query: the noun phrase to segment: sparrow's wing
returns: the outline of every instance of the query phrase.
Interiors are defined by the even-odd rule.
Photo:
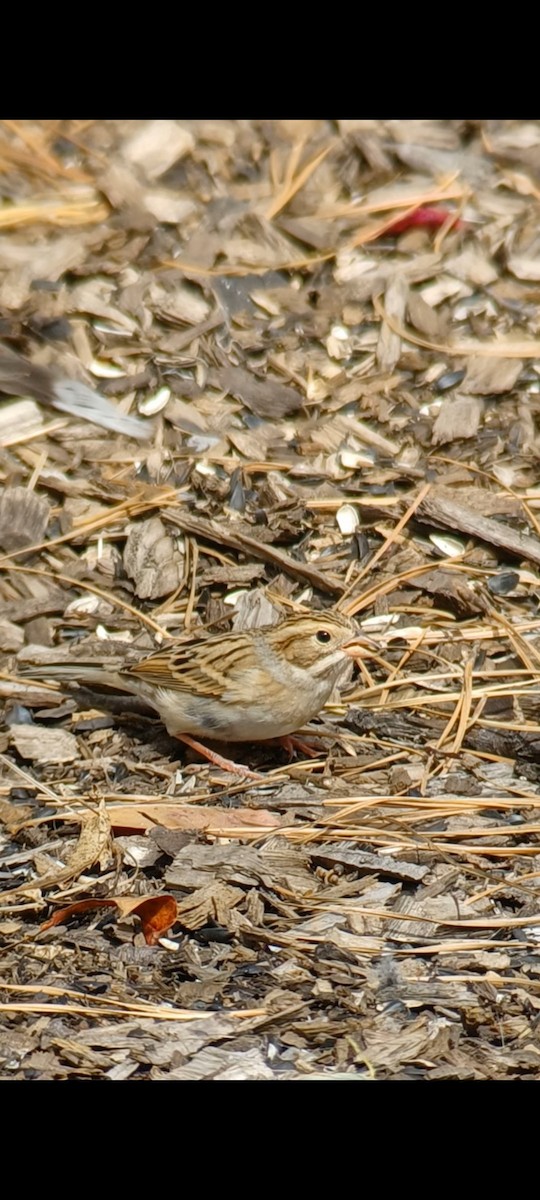
[[[144,682],[184,694],[193,694],[203,697],[223,699],[237,673],[249,667],[253,653],[252,638],[245,633],[233,633],[207,639],[197,638],[185,643],[175,643],[167,646],[125,670],[125,674]]]

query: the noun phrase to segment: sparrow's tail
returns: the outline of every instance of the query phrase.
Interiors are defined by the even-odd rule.
[[[42,663],[37,666],[22,664],[18,666],[18,675],[24,677],[29,677],[37,681],[58,680],[78,684],[83,687],[89,685],[102,689],[112,689],[126,693],[133,693],[133,684],[130,680],[129,676],[120,671],[105,668],[97,664],[81,661],[73,661],[69,663]]]
[[[28,361],[3,345],[0,348],[0,391],[12,395],[26,396],[31,395],[39,402],[68,413],[76,418],[86,419],[94,424],[139,439],[147,439],[153,435],[152,424],[123,413],[106,398],[92,388],[76,379],[63,378],[47,367]]]

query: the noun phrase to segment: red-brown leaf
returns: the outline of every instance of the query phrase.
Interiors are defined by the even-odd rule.
[[[168,929],[175,923],[177,908],[175,898],[166,893],[153,896],[141,897],[111,897],[106,899],[90,898],[75,902],[62,909],[56,911],[40,928],[45,930],[69,920],[73,915],[101,907],[115,907],[120,915],[125,916],[134,913],[139,917],[147,944],[155,945]]]

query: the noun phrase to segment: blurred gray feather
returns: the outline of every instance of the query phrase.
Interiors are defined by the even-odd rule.
[[[110,430],[138,439],[147,439],[153,435],[153,429],[151,423],[121,413],[110,401],[84,383],[64,377],[57,377],[53,370],[31,362],[4,347],[0,347],[0,391],[13,395],[30,395],[38,402]]]

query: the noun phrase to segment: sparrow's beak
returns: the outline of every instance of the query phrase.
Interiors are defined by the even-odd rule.
[[[358,636],[346,643],[341,647],[344,652],[353,658],[357,658],[370,657],[378,652],[378,647],[374,641],[363,635]]]

